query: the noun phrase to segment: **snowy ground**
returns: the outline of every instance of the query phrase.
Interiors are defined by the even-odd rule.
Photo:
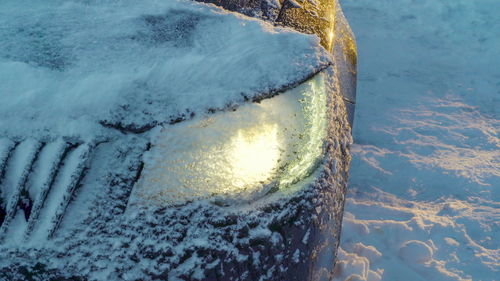
[[[359,83],[354,134],[353,160],[351,169],[350,186],[343,226],[340,256],[336,270],[337,280],[500,280],[500,270],[500,116],[500,0],[342,0],[344,11],[357,37],[359,53]]]

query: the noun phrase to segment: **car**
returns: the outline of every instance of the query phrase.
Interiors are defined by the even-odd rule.
[[[197,1],[179,0],[109,1],[51,0],[47,1],[7,0],[0,3],[0,200],[0,280],[331,280],[339,239],[350,159],[351,131],[355,102],[356,76],[356,47],[354,37],[337,1],[213,0]]]

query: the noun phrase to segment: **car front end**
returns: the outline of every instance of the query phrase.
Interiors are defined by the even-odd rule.
[[[47,3],[24,1],[6,1],[2,10],[5,15],[0,37],[9,39],[0,44],[1,118],[0,143],[0,278],[7,280],[223,280],[331,280],[339,239],[350,159],[351,127],[354,109],[356,77],[356,52],[354,39],[337,1],[297,2],[213,0],[208,4],[186,1],[119,1],[87,2],[54,0]]]

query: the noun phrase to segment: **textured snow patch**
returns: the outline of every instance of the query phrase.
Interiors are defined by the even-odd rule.
[[[357,252],[349,253],[344,250],[340,247],[338,257],[339,261],[337,263],[335,270],[335,274],[337,279],[346,280],[359,280],[380,281],[383,270],[380,269],[375,271],[370,269],[370,259],[364,255],[363,250],[361,253]],[[363,248],[370,248],[369,253],[374,249],[377,253],[381,254],[371,246],[366,247],[361,244]]]
[[[348,277],[354,274],[365,278],[359,280],[379,280],[372,276],[379,275],[390,280],[409,275],[409,280],[471,280],[476,275],[482,276],[483,280],[493,280],[500,265],[500,252],[496,245],[495,237],[498,237],[499,203],[480,201],[474,203],[443,198],[433,202],[427,202],[404,200],[373,187],[371,193],[355,190],[349,195],[358,199],[348,199],[346,209],[349,213],[344,217],[342,243],[336,270],[336,280],[349,280]]]
[[[399,251],[399,255],[405,262],[414,264],[421,263],[429,262],[432,258],[433,252],[432,248],[423,242],[415,240],[411,240],[403,243]]]
[[[227,12],[215,7],[190,1],[64,1],[60,0],[40,1],[7,1],[0,2],[0,129],[22,134],[31,130],[61,132],[67,135],[78,135],[95,131],[95,122],[104,120],[113,123],[141,125],[187,118],[192,114],[234,105],[258,95],[267,94],[302,81],[330,64],[330,56],[319,44],[319,37],[299,33],[290,29],[275,27],[262,21]]]
[[[358,40],[359,62],[359,79],[354,134],[353,159],[350,172],[350,192],[347,199],[335,280],[497,280],[500,272],[500,159],[499,117],[500,99],[499,69],[500,23],[497,19],[500,2],[491,0],[475,1],[454,0],[390,1],[344,0],[343,7]]]

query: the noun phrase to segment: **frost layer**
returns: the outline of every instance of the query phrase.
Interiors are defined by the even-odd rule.
[[[213,6],[185,1],[57,1],[9,1],[0,3],[0,129],[13,132],[22,126],[22,131],[50,129],[66,135],[95,130],[92,124],[98,121],[138,126],[156,123],[175,121],[209,109],[223,108],[263,94],[281,90],[304,80],[330,64],[330,57],[320,45],[317,37],[270,25],[261,21],[226,12]],[[17,128],[7,125],[15,123]]]

